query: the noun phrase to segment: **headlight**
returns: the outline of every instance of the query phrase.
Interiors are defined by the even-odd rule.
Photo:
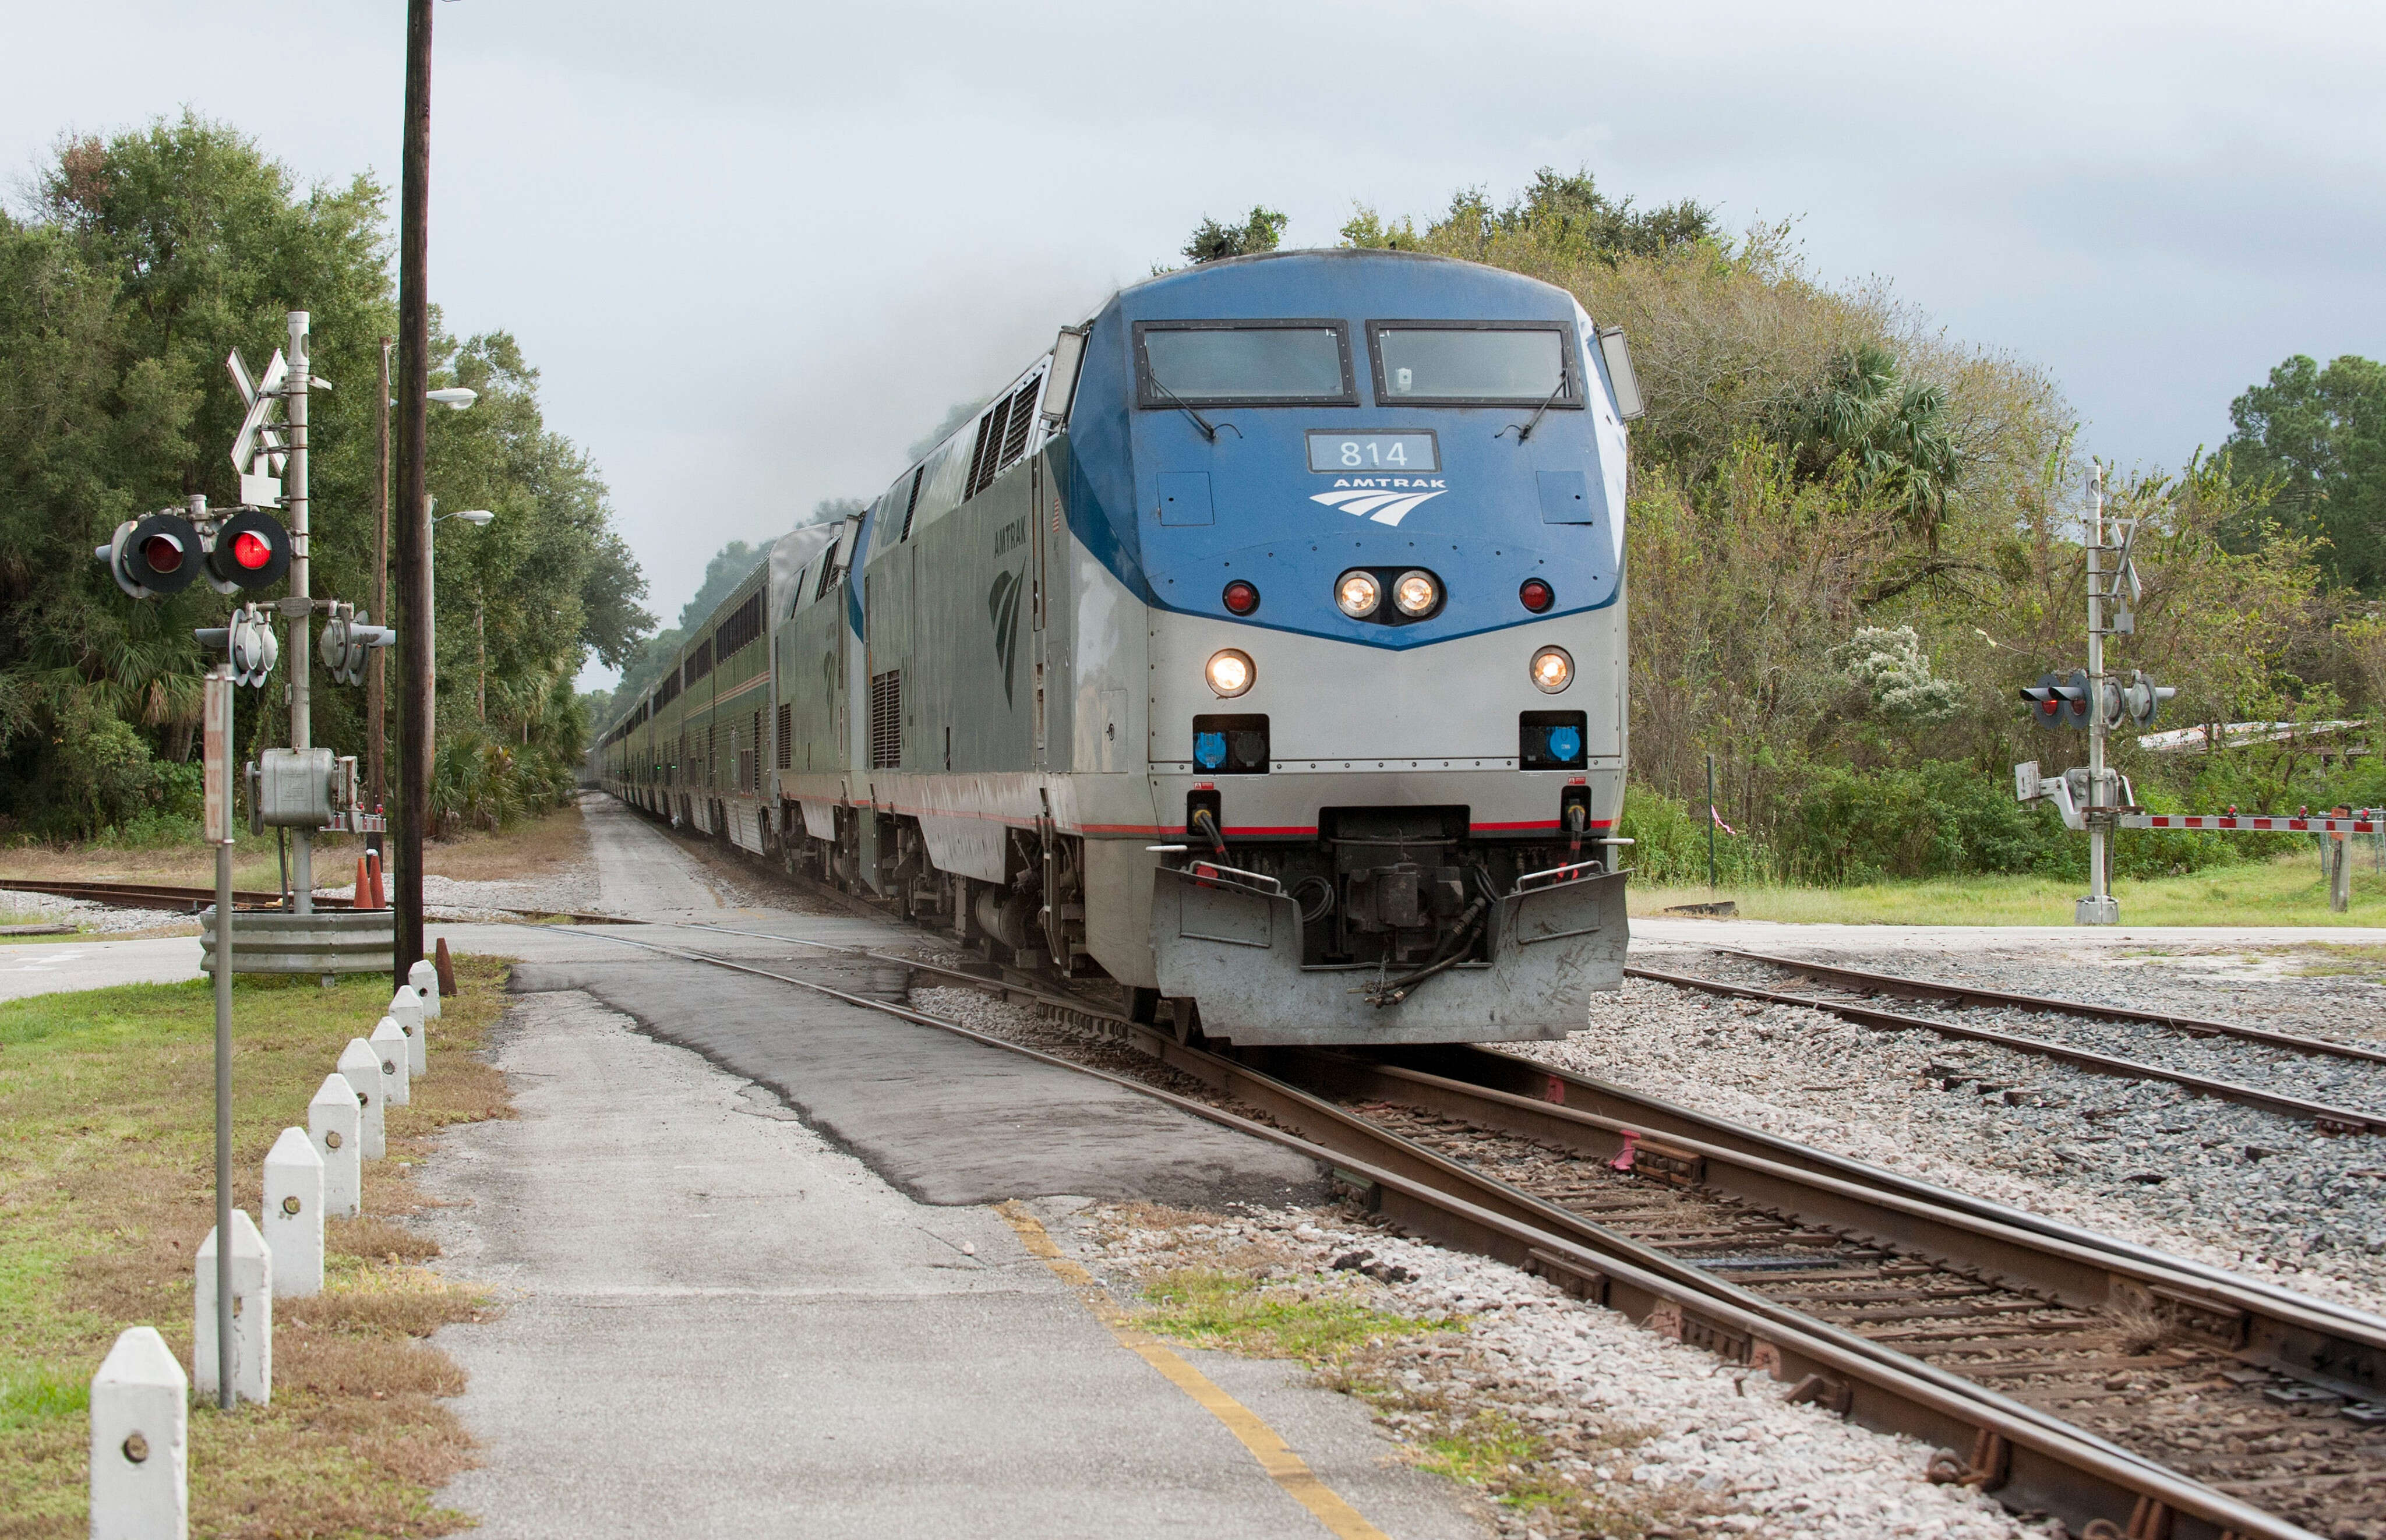
[[[1337,582],[1335,593],[1338,608],[1352,618],[1363,619],[1375,612],[1381,599],[1380,584],[1374,575],[1363,570],[1346,572]]]
[[[1412,570],[1403,573],[1396,580],[1393,590],[1394,602],[1400,612],[1413,618],[1421,617],[1430,612],[1438,603],[1440,593],[1438,582],[1431,574],[1421,570]]]
[[[1225,649],[1215,654],[1207,661],[1206,675],[1209,685],[1217,695],[1227,699],[1246,693],[1255,680],[1255,667],[1248,655],[1237,649]]]
[[[1535,686],[1545,693],[1555,694],[1563,691],[1571,682],[1574,668],[1570,655],[1563,648],[1553,645],[1542,647],[1534,654],[1530,665],[1530,676]]]

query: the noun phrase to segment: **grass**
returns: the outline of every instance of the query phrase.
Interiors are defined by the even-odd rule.
[[[195,841],[134,847],[93,844],[55,844],[29,841],[0,847],[0,877],[60,881],[120,881],[189,886],[213,886],[213,851]],[[424,865],[425,873],[465,880],[534,877],[584,858],[589,841],[576,803],[495,833],[472,832],[454,840],[427,843]],[[234,850],[234,883],[242,890],[272,890],[280,887],[280,860],[273,834],[251,835],[243,825]],[[317,838],[315,866],[318,881],[328,887],[345,887],[366,845],[363,835],[324,834]]]
[[[2073,922],[2074,902],[2087,892],[2084,881],[2014,876],[1979,876],[1914,881],[1891,881],[1839,888],[1781,887],[1738,888],[1636,887],[1629,890],[1630,912],[1651,917],[1674,905],[1733,899],[1740,918],[1815,923],[2068,926]],[[2357,850],[2349,912],[2332,913],[2316,855],[2305,853],[2147,880],[2122,879],[2113,884],[2122,920],[2130,926],[2386,926],[2386,878],[2370,870],[2367,850]]]
[[[1252,1357],[1299,1359],[1315,1368],[1344,1362],[1360,1347],[1443,1333],[1462,1326],[1456,1319],[1404,1317],[1374,1308],[1342,1293],[1299,1284],[1265,1288],[1258,1280],[1224,1270],[1190,1267],[1159,1273],[1145,1285],[1146,1307],[1135,1314],[1138,1326],[1198,1347],[1219,1349]]]
[[[128,1324],[155,1324],[189,1365],[194,1256],[213,1219],[211,986],[203,981],[37,996],[0,1005],[0,1540],[87,1534],[87,1383],[118,1333]],[[484,1313],[483,1299],[421,1266],[437,1246],[391,1220],[424,1207],[406,1175],[439,1126],[505,1114],[503,1078],[474,1053],[502,1007],[502,963],[458,958],[458,990],[432,1031],[433,1067],[406,1108],[389,1109],[389,1158],[366,1167],[363,1218],[328,1227],[326,1292],[314,1299],[276,1302],[273,1404],[220,1413],[209,1401],[191,1411],[190,1495],[195,1536],[434,1535],[464,1521],[430,1505],[430,1492],[473,1459],[470,1439],[441,1400],[462,1390],[462,1371],[422,1340],[440,1325]],[[311,982],[235,981],[234,1201],[256,1212],[264,1155],[283,1127],[305,1122],[305,1107],[348,1038],[365,1032],[386,1000],[387,982],[376,974],[321,990]]]

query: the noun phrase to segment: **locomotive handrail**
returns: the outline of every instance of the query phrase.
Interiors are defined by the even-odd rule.
[[[1603,862],[1594,860],[1570,863],[1543,870],[1520,875],[1507,897],[1517,898],[1531,893],[1546,892],[1596,876],[1610,874]],[[1629,843],[1622,841],[1606,841],[1601,843]],[[1536,887],[1527,886],[1537,883],[1541,884]]]
[[[1289,897],[1280,880],[1269,875],[1224,866],[1212,861],[1196,861],[1186,867],[1163,867],[1160,869],[1208,886],[1221,886],[1249,892],[1262,897]]]

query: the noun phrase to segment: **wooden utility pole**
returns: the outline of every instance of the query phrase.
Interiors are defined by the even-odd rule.
[[[378,388],[376,399],[376,471],[373,486],[374,538],[371,569],[369,578],[369,609],[375,623],[389,625],[388,566],[390,528],[389,516],[391,365],[392,337],[380,338]],[[373,810],[382,811],[387,808],[385,769],[386,648],[370,648],[367,664],[367,795]],[[368,838],[370,849],[382,851],[386,835],[376,832]]]
[[[396,486],[397,565],[403,607],[400,727],[393,974],[396,984],[405,984],[411,965],[423,957],[422,864],[433,755],[432,588],[429,557],[430,529],[426,482],[428,378],[427,218],[433,0],[408,0],[402,154],[397,403],[399,432]]]

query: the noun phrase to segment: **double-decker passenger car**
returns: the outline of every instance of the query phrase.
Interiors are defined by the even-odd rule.
[[[1039,967],[1118,979],[1147,1020],[1165,997],[1180,1030],[1243,1043],[1396,1043],[1557,1037],[1584,1020],[1589,992],[1619,984],[1627,929],[1613,840],[1626,765],[1625,419],[1639,408],[1619,334],[1601,333],[1565,291],[1508,272],[1410,253],[1324,250],[1211,262],[1124,289],[842,526],[792,532],[685,646],[678,670],[603,734],[593,772],[617,796],[898,905],[971,943]]]

